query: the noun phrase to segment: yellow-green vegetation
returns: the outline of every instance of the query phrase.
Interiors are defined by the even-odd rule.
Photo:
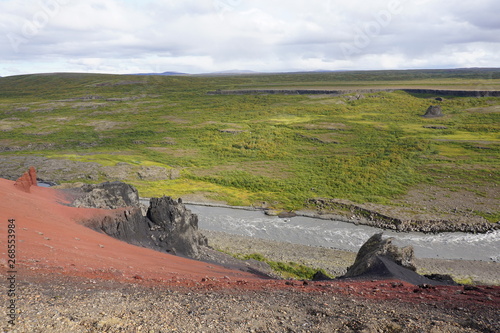
[[[131,153],[129,154],[125,151],[115,154],[105,154],[107,153],[91,154],[46,154],[45,156],[49,158],[60,159],[65,159],[84,162],[96,162],[104,166],[115,166],[119,163],[127,163],[132,165],[143,166],[158,166],[169,167],[161,163],[152,161],[144,160],[142,156]]]
[[[457,284],[464,285],[470,285],[474,284],[474,280],[470,277],[453,277],[453,279]]]
[[[170,196],[176,198],[198,193],[203,195],[206,199],[210,199],[216,201],[222,201],[226,202],[230,205],[237,206],[250,206],[254,201],[252,198],[252,193],[242,190],[233,188],[229,188],[207,182],[199,181],[187,178],[180,178],[182,179],[159,181],[130,181],[129,183],[135,186],[143,197],[153,197]]]
[[[293,262],[282,262],[269,260],[269,259],[258,253],[253,253],[251,254],[242,255],[240,254],[234,254],[233,256],[238,259],[245,260],[253,259],[259,261],[267,263],[274,271],[284,278],[300,279],[311,280],[316,273],[320,270],[325,276],[329,276],[324,270],[320,269],[316,269],[300,264]]]
[[[433,95],[410,94],[397,88],[464,89],[500,90],[500,72],[495,70],[432,71],[388,71],[225,76],[141,76],[78,74],[29,75],[0,78],[0,146],[6,154],[32,154],[84,162],[96,162],[109,168],[124,162],[134,167],[155,166],[180,170],[180,179],[147,181],[132,177],[126,180],[137,186],[143,196],[202,194],[206,197],[236,205],[267,204],[278,209],[301,209],[310,197],[344,198],[357,202],[389,203],[417,183],[430,182],[452,187],[483,183],[499,183],[500,119],[500,97],[446,97],[438,102]],[[290,95],[268,94],[246,95],[214,95],[206,93],[217,90],[263,89],[373,89],[390,88],[396,90],[365,92],[360,97],[351,92],[341,95]],[[422,118],[430,104],[440,104],[445,115],[441,118]],[[449,177],[460,180],[460,185],[447,182]]]

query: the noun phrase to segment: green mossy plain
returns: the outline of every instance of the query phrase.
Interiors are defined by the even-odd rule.
[[[99,163],[108,167],[124,161],[132,165],[155,165],[182,170],[180,179],[152,182],[130,179],[143,196],[202,194],[211,199],[225,201],[234,205],[250,205],[265,202],[277,209],[303,209],[308,199],[314,197],[340,198],[354,201],[388,204],[418,183],[428,182],[451,188],[473,184],[499,184],[500,98],[450,97],[438,102],[432,96],[405,93],[397,88],[500,90],[500,72],[495,70],[392,71],[223,76],[151,76],[76,74],[29,75],[0,78],[0,145],[6,147],[22,147],[22,151],[9,151],[1,154],[31,154]],[[363,94],[361,99],[327,95],[211,95],[206,93],[220,89],[300,89],[394,89]],[[430,104],[440,104],[445,115],[441,118],[422,118],[425,111]],[[442,126],[437,129],[423,126]]]

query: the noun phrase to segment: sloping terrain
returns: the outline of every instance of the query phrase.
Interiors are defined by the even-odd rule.
[[[0,218],[6,226],[8,219],[14,219],[16,233],[16,258],[15,273],[8,273],[14,267],[8,267],[6,245],[7,236],[6,227],[2,227],[1,244],[2,281],[15,276],[15,298],[5,292],[0,295],[0,303],[7,304],[16,301],[14,327],[5,320],[2,325],[4,332],[133,332],[142,331],[169,332],[177,331],[188,332],[214,331],[221,332],[435,332],[496,332],[500,322],[500,287],[467,286],[417,286],[396,280],[340,281],[309,282],[305,281],[264,279],[254,275],[130,245],[89,229],[76,222],[106,215],[108,210],[66,207],[63,193],[53,189],[34,187],[27,193],[17,188],[12,181],[0,179]]]
[[[127,280],[139,279],[143,276],[160,281],[179,278],[197,280],[207,276],[221,278],[227,276],[237,279],[252,279],[254,276],[192,260],[131,245],[85,227],[76,221],[107,215],[111,211],[100,209],[76,208],[65,206],[65,199],[62,193],[52,189],[31,186],[30,193],[26,193],[17,189],[12,181],[0,179],[0,219],[6,223],[10,219],[15,219],[17,244],[16,251],[20,275],[29,275],[47,271],[59,274]],[[1,260],[5,266],[7,257],[3,254]],[[2,237],[1,242],[5,243],[6,237]]]

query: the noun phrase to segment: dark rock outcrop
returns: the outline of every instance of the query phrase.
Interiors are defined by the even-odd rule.
[[[312,280],[313,281],[327,281],[334,280],[320,270],[319,270],[313,275]]]
[[[334,219],[348,222],[352,222],[384,229],[394,230],[404,232],[419,232],[428,233],[451,232],[482,233],[500,229],[500,224],[494,224],[487,221],[469,221],[438,219],[431,216],[427,219],[421,219],[415,220],[410,216],[401,216],[401,214],[388,214],[363,204],[359,204],[346,200],[326,198],[313,198],[308,200],[308,204],[317,209],[318,214],[309,216],[320,218],[334,214]]]
[[[36,169],[32,166],[31,166],[28,171],[23,174],[22,176],[17,179],[15,183],[15,187],[25,192],[30,193],[30,187],[33,186],[37,186],[37,178]]]
[[[412,247],[408,247],[400,248],[392,244],[392,238],[382,239],[382,233],[378,233],[369,238],[362,246],[359,251],[355,260],[355,263],[350,267],[344,277],[349,277],[361,275],[372,269],[378,262],[378,257],[383,256],[388,258],[399,265],[415,272],[416,268],[413,262],[413,257],[414,253]]]
[[[101,208],[117,210],[102,218],[94,219],[82,222],[86,226],[120,240],[136,245],[174,254],[195,258],[199,257],[199,246],[208,246],[207,238],[198,231],[198,217],[189,210],[179,201],[174,201],[171,197],[152,198],[145,217],[142,213],[138,193],[133,186],[120,182],[107,182],[96,185],[86,185],[81,188],[83,194],[76,198],[72,205],[76,207]]]
[[[169,197],[164,197],[160,198],[151,198],[150,205],[147,214],[148,223],[151,231],[153,240],[162,248],[169,252],[176,254],[180,254],[195,258],[199,257],[199,246],[208,246],[208,240],[198,230],[198,217],[189,210],[179,201],[175,201]]]
[[[413,262],[413,250],[412,246],[400,248],[391,243],[392,238],[382,239],[382,233],[374,235],[367,240],[360,249],[358,253],[354,264],[350,267],[345,275],[340,278],[369,279],[395,279],[407,282],[416,285],[443,285],[454,284],[454,281],[442,280],[432,280],[415,272],[416,268]]]
[[[78,207],[92,208],[115,209],[121,207],[139,207],[140,204],[138,192],[133,186],[117,181],[113,182],[107,182],[99,184],[95,184],[85,185],[80,188],[84,195],[79,197],[73,202],[73,206]]]
[[[134,245],[149,248],[156,250],[161,250],[161,248],[153,241],[149,227],[145,217],[144,217],[140,208],[136,207],[129,207],[129,208],[117,210],[114,214],[110,214],[100,218],[96,218],[89,220],[83,221],[84,225],[96,231],[101,232],[107,235]]]
[[[241,95],[264,94],[298,95],[304,95],[327,94],[338,96],[343,94],[352,93],[370,93],[384,91],[393,91],[396,89],[371,89],[341,90],[317,90],[301,89],[297,90],[287,89],[261,89],[257,90],[219,90],[206,92],[210,95]],[[451,90],[429,89],[399,89],[411,94],[425,94],[449,96],[464,97],[495,97],[500,96],[500,91],[486,90]]]
[[[444,116],[442,112],[442,110],[441,106],[437,105],[430,105],[423,117],[429,118],[436,117],[440,117]]]

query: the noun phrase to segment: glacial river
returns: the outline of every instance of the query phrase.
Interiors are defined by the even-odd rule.
[[[490,261],[500,262],[500,230],[484,234],[448,233],[432,234],[391,232],[376,228],[343,222],[304,217],[296,217],[284,219],[265,215],[260,211],[251,211],[236,209],[190,205],[186,206],[199,217],[199,228],[208,230],[221,231],[232,234],[293,243],[352,251],[356,252],[367,239],[374,234],[383,231],[384,235],[394,237],[394,244],[400,246],[412,245],[415,251],[415,255],[420,258],[459,259]]]

